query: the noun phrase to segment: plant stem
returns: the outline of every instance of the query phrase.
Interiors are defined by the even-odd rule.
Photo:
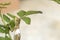
[[[0,13],[1,19],[4,25],[5,25],[5,23],[3,19],[3,14],[1,13],[2,9],[0,9]]]
[[[16,34],[16,30],[19,29],[20,19],[16,17],[15,20],[15,26],[14,31]],[[20,33],[14,35],[14,40],[20,40],[20,36],[21,38]]]

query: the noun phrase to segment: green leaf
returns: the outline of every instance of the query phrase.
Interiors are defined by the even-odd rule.
[[[11,21],[10,20],[10,18],[9,18],[5,15],[3,15],[3,19],[7,22]]]
[[[1,25],[0,23],[0,33],[4,33],[9,34],[9,31],[10,29],[8,25]]]
[[[12,20],[5,26],[5,33],[8,34],[9,34],[9,31],[13,31],[15,26],[15,22],[16,21]]]
[[[22,19],[26,24],[30,24],[31,20],[29,17],[23,17]]]
[[[5,26],[0,24],[0,33],[5,33]]]
[[[15,16],[9,13],[6,14],[12,18],[15,18]]]
[[[14,20],[11,20],[10,23],[11,27],[14,28],[15,24]]]
[[[10,29],[8,25],[0,25],[0,32],[3,33],[9,34],[9,31]]]
[[[5,34],[9,34],[10,29],[7,25],[5,28]]]
[[[9,26],[5,25],[0,25],[0,33],[4,33],[9,34],[9,30],[10,30]]]
[[[26,12],[22,10],[18,12],[17,15],[21,17],[23,17],[24,16]]]
[[[28,15],[34,14],[38,14],[38,13],[42,14],[42,11],[28,11],[24,14],[27,16]]]
[[[13,20],[11,20],[9,24],[11,30],[14,30],[15,25],[15,21]]]
[[[58,3],[59,4],[60,4],[60,0],[52,0]]]
[[[22,10],[18,12],[17,15],[21,17],[27,16],[33,14],[38,14],[38,13],[42,14],[42,11],[27,11],[27,12]]]
[[[0,33],[5,33],[5,30],[2,29],[2,27],[0,27]]]

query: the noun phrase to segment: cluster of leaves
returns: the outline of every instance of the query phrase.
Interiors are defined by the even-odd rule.
[[[24,11],[19,11],[17,14],[26,24],[30,24],[31,20],[28,16],[27,18],[26,16],[34,14],[43,13],[40,11],[26,11],[28,12]]]
[[[58,3],[59,4],[60,4],[60,0],[52,0]]]
[[[3,15],[0,15],[1,18],[4,22],[7,22],[7,24],[6,23],[2,25],[2,24],[0,24],[0,33],[4,33],[10,35],[9,32],[14,29],[15,26],[15,18],[17,17],[9,13],[7,13],[7,15],[3,14]],[[29,17],[26,16],[31,15],[32,14],[42,13],[41,11],[24,11],[24,10],[19,11],[17,14],[20,18],[19,19],[22,19],[26,24],[30,24],[31,20]],[[0,37],[1,40],[12,40],[11,37],[5,36],[5,37]],[[11,17],[13,19],[11,20],[9,17]],[[7,15],[9,15],[7,16]],[[8,17],[8,16],[10,16]]]

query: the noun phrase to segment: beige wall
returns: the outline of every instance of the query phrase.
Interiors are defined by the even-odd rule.
[[[39,10],[43,11],[43,14],[40,14],[28,16],[31,18],[31,25],[26,25],[22,20],[21,25],[21,33],[22,37],[21,40],[60,40],[59,36],[60,36],[59,32],[60,34],[59,30],[60,32],[60,30],[59,26],[60,27],[59,23],[60,25],[60,5],[50,0],[24,0],[26,1],[22,1],[21,4],[20,9],[25,10]],[[59,29],[58,29],[58,28],[59,28]]]

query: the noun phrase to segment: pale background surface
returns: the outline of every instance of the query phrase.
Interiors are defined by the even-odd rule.
[[[31,18],[31,25],[29,25],[25,24],[22,20],[21,22],[21,26],[20,24],[21,28],[20,26],[21,32],[21,40],[60,40],[60,5],[50,0],[23,0],[25,1],[21,1],[20,9],[23,10],[39,10],[43,11],[43,14],[32,15],[28,16]],[[14,13],[16,13],[15,11]],[[12,35],[13,35],[13,34],[12,33]]]
[[[23,10],[39,10],[43,11],[43,14],[32,15],[28,17],[32,18],[30,19],[32,20],[31,25],[26,25],[22,20],[21,24],[22,22],[21,27],[21,33],[22,37],[21,40],[60,40],[60,5],[50,0],[24,0],[26,1],[22,1],[21,4],[20,8]]]

